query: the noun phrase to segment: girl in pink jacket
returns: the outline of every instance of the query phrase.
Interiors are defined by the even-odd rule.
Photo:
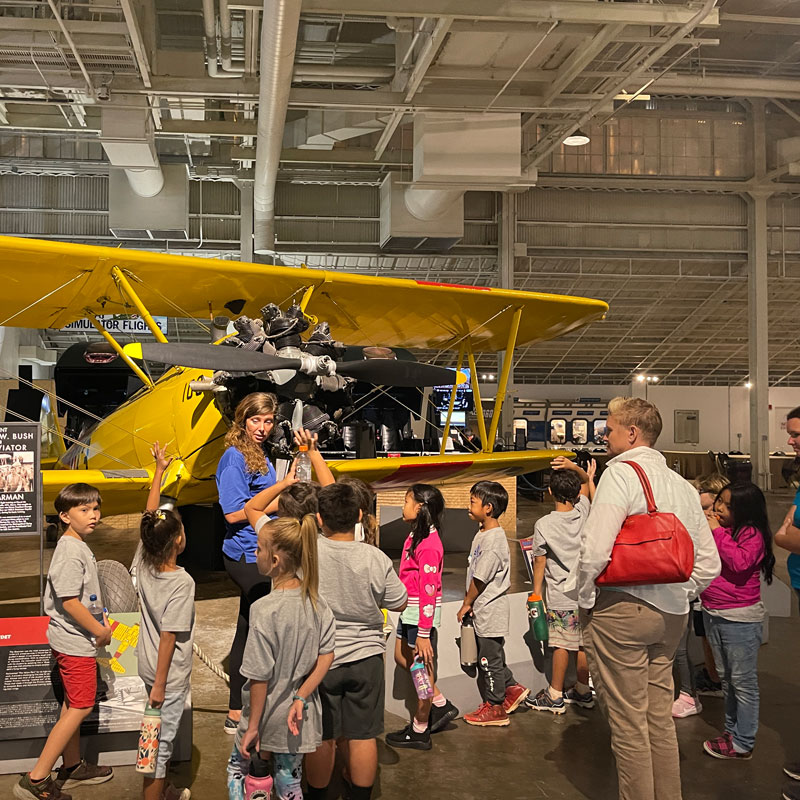
[[[719,526],[711,526],[722,564],[721,574],[701,594],[705,629],[721,679],[725,704],[725,730],[722,736],[704,742],[704,750],[711,756],[722,759],[751,759],[758,724],[759,696],[757,662],[765,613],[760,590],[762,574],[766,583],[771,583],[775,560],[772,550],[772,539],[764,495],[753,483],[737,483],[723,489],[716,498],[715,511]]]
[[[404,544],[399,567],[399,576],[408,593],[408,605],[399,620],[394,660],[402,669],[409,670],[416,658],[424,663],[435,692],[432,699],[418,699],[416,711],[412,720],[404,729],[386,735],[386,742],[394,747],[429,750],[431,746],[430,734],[443,728],[458,715],[458,709],[443,696],[434,682],[434,663],[436,655],[436,637],[441,615],[443,555],[443,547],[439,533],[445,505],[442,495],[437,488],[426,484],[414,484],[406,494],[403,509],[403,520],[411,525],[412,529]]]

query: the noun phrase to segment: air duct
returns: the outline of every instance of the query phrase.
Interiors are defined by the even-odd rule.
[[[432,221],[440,218],[465,194],[465,190],[451,189],[427,189],[408,186],[405,191],[404,198],[407,210],[416,218],[422,221]]]
[[[277,175],[282,147],[283,134],[292,76],[302,0],[265,0],[262,18],[259,101],[254,189],[254,252],[262,254],[275,251],[275,192]]]

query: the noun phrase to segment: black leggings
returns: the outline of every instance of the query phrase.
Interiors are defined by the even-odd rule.
[[[240,671],[249,628],[249,613],[252,604],[269,593],[272,582],[259,573],[256,563],[248,563],[243,560],[234,560],[223,554],[225,569],[230,577],[240,589],[240,603],[235,636],[231,648],[229,660],[230,686],[229,710],[242,710],[242,690],[247,679],[241,675]]]

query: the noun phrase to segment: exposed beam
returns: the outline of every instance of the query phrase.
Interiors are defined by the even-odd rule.
[[[713,76],[685,75],[672,73],[658,78],[647,90],[652,94],[718,95],[734,97],[761,97],[769,99],[775,97],[787,99],[800,99],[800,83],[797,78],[753,77],[743,75],[731,76]]]
[[[490,4],[482,0],[400,0],[390,5],[383,0],[303,0],[303,14],[360,15],[384,17],[390,14],[397,17],[439,17],[448,16],[453,18],[521,22],[519,23],[563,21],[583,23],[606,24],[618,22],[643,25],[681,25],[691,20],[696,12],[692,7],[648,4],[610,3],[601,4],[568,0],[539,0],[535,3],[524,0],[500,0]],[[719,12],[715,10],[700,24],[707,27],[719,25]]]
[[[112,22],[73,20],[63,20],[64,27],[69,34],[81,34],[104,35],[127,36],[129,32],[126,22]],[[49,32],[58,33],[62,30],[57,20],[51,19],[1,16],[0,22],[3,32],[17,31],[32,32]]]
[[[128,29],[131,43],[144,86],[149,88],[151,84],[150,66],[143,38],[138,19],[136,15],[136,11],[132,4],[132,0],[119,0],[125,19],[125,23]]]
[[[782,16],[765,16],[742,14],[738,14],[721,11],[719,17],[721,23],[734,23],[756,25],[781,26],[800,26],[800,18],[796,17]],[[796,35],[796,33],[788,34],[789,35]]]

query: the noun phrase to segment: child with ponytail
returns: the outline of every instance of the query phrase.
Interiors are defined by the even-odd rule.
[[[151,451],[156,461],[154,477],[140,527],[141,543],[137,554],[136,582],[141,611],[140,631],[138,646],[138,668],[149,695],[149,705],[161,711],[160,739],[155,774],[144,778],[143,800],[190,800],[190,789],[177,789],[166,781],[168,766],[190,684],[195,613],[195,583],[186,571],[177,565],[177,557],[185,549],[186,539],[181,519],[174,511],[158,508],[162,478],[172,459],[166,456],[165,450],[156,441]]]
[[[228,766],[229,798],[236,800],[244,798],[244,778],[248,771],[251,754],[259,752],[262,759],[271,760],[277,800],[302,800],[302,761],[305,753],[314,752],[321,743],[322,713],[317,688],[330,667],[334,657],[335,622],[331,610],[318,594],[319,573],[317,551],[318,528],[315,516],[308,514],[300,521],[292,517],[284,517],[265,522],[258,530],[256,561],[259,572],[272,580],[272,593],[254,602],[250,612],[250,626],[241,669],[242,675],[248,679],[243,690],[243,711]]]
[[[434,692],[433,699],[417,699],[417,709],[411,722],[402,730],[387,734],[386,742],[394,747],[428,750],[432,747],[430,735],[446,727],[449,721],[458,717],[458,709],[442,695],[435,683],[434,668],[437,634],[441,616],[443,548],[439,532],[445,505],[442,495],[437,488],[426,484],[414,484],[406,494],[403,509],[403,520],[413,526],[404,544],[399,567],[399,576],[408,593],[408,605],[401,615],[398,625],[394,660],[402,668],[408,670],[418,658],[425,664]]]

